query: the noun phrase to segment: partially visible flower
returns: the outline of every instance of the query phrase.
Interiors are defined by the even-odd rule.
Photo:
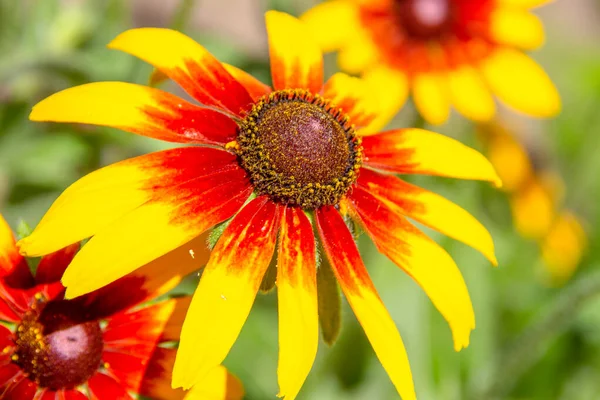
[[[537,241],[541,249],[541,256],[551,280],[555,283],[562,283],[569,279],[576,269],[587,247],[587,237],[578,216],[563,207],[565,183],[560,175],[547,164],[539,150],[527,147],[508,129],[498,122],[481,127],[482,138],[486,144],[488,156],[503,182],[503,188],[508,194],[515,229],[523,237]]]
[[[382,111],[379,122],[382,126],[402,107],[410,91],[417,108],[426,120],[433,124],[440,124],[447,120],[451,106],[466,117],[476,121],[490,121],[496,112],[493,95],[512,108],[535,117],[548,117],[557,114],[561,108],[559,95],[545,72],[522,51],[540,47],[544,41],[543,23],[529,10],[550,0],[328,0],[312,8],[301,17],[310,27],[324,51],[338,51],[338,63],[343,70],[352,73],[361,73],[382,98]]]
[[[190,301],[189,297],[176,298],[151,304],[141,304],[166,292],[176,285],[182,277],[207,259],[206,246],[200,241],[193,242],[149,264],[103,288],[72,300],[64,300],[64,289],[59,280],[67,266],[79,249],[79,243],[42,257],[33,276],[26,260],[18,254],[10,228],[0,214],[0,398],[10,400],[75,400],[92,399],[99,400],[132,399],[139,394],[158,400],[194,399],[237,400],[243,396],[241,384],[222,367],[218,367],[188,393],[169,387],[176,350],[163,345],[178,340],[184,316]],[[192,261],[189,255],[190,248],[195,250],[196,259]]]
[[[173,30],[148,28],[123,32],[109,46],[143,58],[183,87],[199,104],[193,104],[160,90],[119,82],[102,82],[75,87],[48,97],[33,108],[31,119],[41,121],[74,122],[111,126],[162,140],[193,145],[141,156],[97,170],[72,185],[58,198],[32,234],[20,242],[22,252],[38,256],[87,237],[93,236],[68,268],[63,278],[69,298],[97,289],[216,226],[213,237],[217,239],[185,320],[173,378],[174,386],[188,388],[224,360],[239,335],[275,254],[277,266],[271,282],[278,287],[279,323],[279,394],[289,400],[296,398],[317,354],[319,327],[319,301],[324,301],[318,276],[331,269],[330,286],[339,300],[336,279],[394,385],[405,400],[416,397],[404,344],[370,278],[348,224],[361,225],[380,250],[422,286],[451,327],[456,351],[467,346],[476,321],[464,279],[450,255],[411,223],[408,217],[474,247],[496,264],[492,237],[472,215],[443,197],[405,182],[393,174],[423,174],[501,183],[489,162],[479,153],[448,137],[419,129],[402,129],[374,134],[370,128],[379,111],[361,80],[339,73],[323,82],[323,55],[300,21],[286,14],[272,11],[266,14],[273,89],[237,68],[222,64],[196,42]],[[329,262],[317,266],[317,242]]]

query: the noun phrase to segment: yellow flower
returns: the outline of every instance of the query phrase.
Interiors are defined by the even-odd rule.
[[[108,46],[141,57],[183,87],[200,104],[193,104],[160,90],[118,82],[95,83],[72,88],[49,97],[34,107],[30,119],[41,121],[74,122],[104,125],[159,139],[193,145],[150,154],[105,167],[78,180],[58,198],[32,234],[20,242],[21,252],[37,256],[91,236],[63,276],[68,298],[81,295],[108,284],[145,263],[172,251],[217,225],[221,233],[200,280],[184,324],[173,377],[173,386],[189,388],[223,361],[237,339],[270,264],[276,253],[279,314],[279,395],[294,400],[312,366],[317,352],[319,323],[317,295],[318,270],[316,245],[318,240],[336,278],[380,360],[404,400],[416,398],[403,341],[369,277],[346,221],[352,218],[365,229],[378,248],[420,284],[450,324],[456,351],[466,346],[475,323],[471,302],[461,272],[448,254],[407,220],[406,216],[472,246],[496,264],[492,239],[486,229],[462,208],[433,193],[407,183],[393,174],[424,174],[500,183],[495,171],[481,154],[447,137],[420,129],[402,129],[366,135],[379,109],[368,101],[363,82],[339,72],[324,83],[322,53],[300,21],[284,13],[270,12],[265,16],[269,39],[273,89],[237,68],[222,64],[196,42],[176,31],[148,28],[125,31]]]
[[[529,149],[509,130],[497,122],[482,127],[481,131],[483,140],[486,144],[488,156],[503,182],[503,188],[508,194],[515,230],[525,238],[535,240],[541,247],[541,256],[551,281],[555,283],[563,283],[571,277],[584,254],[587,247],[587,237],[579,219],[572,212],[562,208],[565,184],[559,174],[550,168],[544,160],[539,149]]]
[[[324,51],[338,51],[338,62],[341,68],[350,73],[361,73],[382,98],[382,113],[378,122],[379,126],[385,125],[402,106],[411,91],[416,106],[425,119],[432,124],[441,124],[447,120],[451,106],[466,117],[476,121],[490,121],[496,112],[493,94],[500,100],[514,109],[535,117],[548,117],[557,114],[561,108],[559,95],[546,73],[521,50],[536,49],[544,43],[543,23],[529,10],[550,0],[329,0],[309,10],[301,17],[309,26]]]

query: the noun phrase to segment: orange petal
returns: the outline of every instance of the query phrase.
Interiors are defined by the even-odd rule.
[[[478,250],[495,265],[497,265],[492,237],[482,224],[465,210],[441,196],[408,183],[392,175],[384,175],[365,169],[360,174],[358,184],[365,190],[378,198],[396,211],[438,231],[464,243]]]
[[[354,125],[358,128],[365,128],[368,133],[369,126],[378,115],[377,102],[364,82],[358,78],[351,77],[343,73],[336,73],[326,82],[323,88],[323,97],[328,100],[332,101],[332,105],[339,108],[350,117],[350,124]]]
[[[362,326],[376,354],[403,400],[416,399],[408,358],[401,338],[393,321],[382,302],[373,284],[363,263],[351,233],[336,209],[330,206],[326,206],[316,210],[317,226],[320,238],[327,257],[346,297],[357,318]]]
[[[33,283],[33,277],[25,260],[19,253],[17,248],[12,230],[0,213],[0,277],[6,280],[6,283],[13,287],[30,287]]]
[[[250,95],[254,101],[258,101],[262,97],[270,93],[272,89],[251,75],[244,71],[234,66],[224,63],[223,64],[224,68],[239,82],[243,85]]]
[[[302,22],[287,14],[275,11],[269,11],[265,14],[269,44],[273,85],[275,90],[288,89],[306,89],[313,93],[319,93],[323,85],[323,57],[318,45]]]
[[[490,181],[500,187],[501,182],[491,164],[482,154],[449,137],[420,129],[398,129],[363,138],[363,146],[365,153],[365,164],[373,168],[398,173],[435,175],[463,179]]]
[[[179,84],[195,99],[204,104],[228,110],[234,114],[239,115],[250,108],[253,103],[252,99],[244,87],[226,71],[222,64],[203,47],[192,39],[181,33],[173,30],[160,28],[140,28],[128,30],[116,37],[107,47],[120,50],[133,55],[149,63]]]
[[[37,284],[44,283],[51,283],[60,281],[64,272],[73,259],[80,248],[80,243],[75,243],[43,257],[38,264],[35,274],[35,280]]]
[[[353,192],[349,201],[349,205],[354,215],[361,223],[376,245],[379,250],[399,266],[421,286],[444,317],[448,322],[452,331],[454,340],[454,347],[456,351],[468,346],[470,333],[475,328],[475,318],[467,288],[460,272],[453,260],[443,249],[412,225],[401,215],[397,213],[386,204],[367,192],[361,187],[356,187]]]
[[[286,208],[279,235],[279,246],[277,272],[277,278],[279,318],[279,353],[278,378],[280,390],[278,396],[290,400],[295,399],[313,365],[317,352],[319,332],[317,297],[315,240],[310,222],[302,210],[295,208]]]
[[[255,199],[248,204],[235,216],[218,241],[205,268],[184,323],[173,376],[173,387],[182,387],[186,390],[196,384],[223,361],[237,338],[248,315],[260,286],[262,278],[268,267],[274,251],[279,221],[280,208],[264,196]]]
[[[35,105],[30,115],[31,121],[71,122],[113,127],[137,134],[166,141],[184,143],[223,144],[235,138],[237,126],[231,119],[223,114],[213,110],[199,107],[189,103],[178,97],[160,90],[134,84],[119,82],[97,82],[74,87],[54,94]]]
[[[22,240],[18,244],[22,253],[31,256],[39,256],[53,252],[91,236],[143,205],[157,203],[175,206],[179,203],[193,204],[190,197],[191,193],[200,189],[209,190],[215,183],[245,180],[245,172],[238,166],[234,155],[220,150],[202,147],[189,147],[172,149],[141,156],[114,164],[88,174],[65,190],[54,203],[30,236]],[[240,186],[236,184],[231,187],[233,191]]]

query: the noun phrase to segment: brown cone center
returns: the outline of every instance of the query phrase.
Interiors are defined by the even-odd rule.
[[[337,203],[355,181],[362,162],[362,147],[347,116],[340,110],[321,97],[302,90],[282,90],[270,94],[256,103],[251,111],[240,124],[240,130],[235,146],[243,167],[247,170],[254,185],[257,194],[267,194],[276,202],[313,209],[323,205],[332,205]]]
[[[300,184],[319,183],[325,184],[344,174],[347,167],[350,153],[346,132],[334,118],[319,107],[313,104],[301,102],[283,102],[275,105],[265,112],[257,125],[259,137],[272,163],[275,170],[293,179]]]
[[[453,9],[451,0],[396,0],[396,8],[400,22],[408,34],[413,37],[423,39],[430,39],[438,37],[444,34],[451,28]]]
[[[17,329],[16,338],[16,350],[13,359],[40,387],[49,388],[55,390],[74,387],[87,381],[96,371],[100,365],[103,348],[102,331],[98,321],[83,321],[84,310],[70,302],[65,300],[49,302],[34,308],[25,315]]]

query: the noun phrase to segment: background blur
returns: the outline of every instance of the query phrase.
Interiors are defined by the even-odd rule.
[[[593,0],[561,0],[538,10],[547,26],[547,45],[533,55],[547,70],[562,94],[565,109],[557,119],[545,121],[527,119],[505,111],[501,115],[502,127],[476,127],[454,114],[450,124],[432,130],[447,134],[492,155],[499,168],[508,165],[509,172],[517,176],[522,172],[516,160],[530,155],[535,176],[510,193],[499,191],[480,183],[422,178],[417,183],[444,195],[470,211],[490,229],[495,240],[500,267],[494,269],[475,250],[430,232],[453,256],[463,272],[473,300],[477,321],[468,349],[454,353],[448,326],[417,285],[376,251],[365,237],[360,243],[373,278],[405,341],[420,399],[600,399],[600,295],[600,210],[600,112],[600,3]],[[163,143],[106,128],[30,123],[27,118],[32,105],[44,97],[63,88],[92,81],[117,80],[147,84],[150,67],[128,55],[106,49],[105,44],[126,28],[145,26],[175,27],[196,39],[222,60],[245,69],[267,83],[270,79],[263,16],[266,9],[279,9],[297,15],[314,3],[308,0],[88,0],[0,0],[0,210],[15,229],[21,217],[33,227],[60,192],[82,175],[108,163],[166,147]],[[345,305],[342,335],[332,349],[321,343],[318,359],[300,395],[304,399],[395,399],[396,393],[350,310]],[[244,381],[248,399],[274,399],[276,394],[277,328],[276,295],[260,296],[226,364]],[[415,121],[415,112],[409,103],[393,126],[408,126]],[[177,292],[191,292],[198,278],[192,276]],[[329,56],[328,73],[335,71],[334,58]],[[173,85],[166,85],[167,90],[178,91]]]

